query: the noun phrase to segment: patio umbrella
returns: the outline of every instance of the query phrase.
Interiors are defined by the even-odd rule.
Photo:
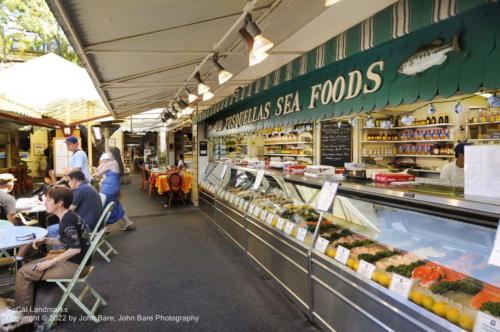
[[[7,69],[0,71],[0,97],[10,102],[32,110],[33,114],[25,114],[26,110],[22,110],[24,114],[36,117],[49,113],[52,109],[69,108],[75,109],[76,105],[91,101],[101,105],[103,104],[88,74],[85,69],[52,53],[45,55],[20,64],[13,65]]]

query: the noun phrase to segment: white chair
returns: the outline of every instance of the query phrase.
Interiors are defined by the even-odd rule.
[[[85,312],[86,315],[96,323],[100,320],[96,317],[95,313],[100,305],[106,306],[107,302],[88,284],[87,280],[94,268],[90,265],[86,270],[86,265],[90,258],[94,254],[97,249],[98,245],[104,236],[105,231],[104,229],[95,235],[95,240],[91,244],[79,267],[72,278],[68,279],[48,279],[46,282],[57,284],[62,290],[63,294],[58,304],[47,322],[47,328],[50,329],[62,311],[64,305],[69,298],[81,309]],[[84,299],[89,292],[92,294],[95,299],[93,302],[91,310],[83,303]],[[74,293],[76,284],[82,284],[84,287],[81,293],[78,296]]]
[[[95,238],[102,224],[106,225],[107,222],[116,204],[115,202],[110,202],[104,209],[99,220],[98,221],[90,237],[90,238],[93,243]],[[97,251],[103,258],[105,260],[109,263],[111,261],[109,257],[112,253],[116,255],[118,253],[110,243],[103,237],[100,242],[97,246]]]
[[[107,198],[105,194],[101,193],[99,193],[99,194],[101,198],[102,205],[104,208],[105,203]]]

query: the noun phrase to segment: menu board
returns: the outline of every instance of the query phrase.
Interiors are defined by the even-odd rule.
[[[343,167],[345,162],[352,162],[352,126],[344,121],[339,129],[337,121],[323,121],[321,124],[321,164],[330,166]]]

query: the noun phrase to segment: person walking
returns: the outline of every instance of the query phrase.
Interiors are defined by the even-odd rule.
[[[107,196],[106,197],[105,207],[111,202],[115,202],[116,204],[108,220],[108,224],[113,224],[121,219],[125,221],[121,231],[133,230],[137,229],[134,224],[126,215],[124,207],[119,201],[120,189],[120,169],[118,164],[109,153],[103,153],[100,158],[100,162],[101,162],[94,175],[101,177],[100,186],[100,192]]]

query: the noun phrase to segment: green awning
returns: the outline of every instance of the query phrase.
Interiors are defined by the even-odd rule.
[[[402,104],[411,104],[419,100],[430,100],[437,96],[450,97],[458,92],[471,93],[477,92],[481,87],[492,90],[500,88],[500,18],[500,8],[498,4],[490,3],[476,8],[441,22],[427,26],[416,31],[362,52],[352,52],[352,44],[345,45],[345,55],[353,54],[341,60],[324,59],[326,55],[338,54],[338,45],[331,41],[296,59],[269,75],[245,87],[237,97],[227,98],[220,103],[195,117],[195,123],[209,119],[207,123],[212,123],[269,101],[273,105],[268,119],[217,132],[211,132],[210,135],[224,135],[311,121],[360,113]],[[370,94],[360,94],[355,98],[325,105],[318,103],[315,109],[308,108],[311,95],[311,87],[316,84],[323,83],[328,79],[333,81],[339,76],[347,77],[348,73],[356,69],[365,74],[370,65],[379,60],[384,60],[384,69],[382,73],[382,84],[379,90]],[[459,33],[461,52],[448,52],[448,58],[443,65],[433,67],[413,77],[398,73],[399,67],[422,46],[426,45],[436,38],[442,38],[446,43],[450,42],[456,33]],[[300,97],[301,111],[281,116],[275,116],[277,98],[297,91]],[[327,65],[301,75],[306,69],[314,65],[312,57]],[[351,37],[363,29],[363,25],[346,35]],[[353,39],[366,43],[363,37]],[[423,24],[421,20],[414,25],[418,27]],[[373,24],[381,25],[380,21],[374,20]]]

